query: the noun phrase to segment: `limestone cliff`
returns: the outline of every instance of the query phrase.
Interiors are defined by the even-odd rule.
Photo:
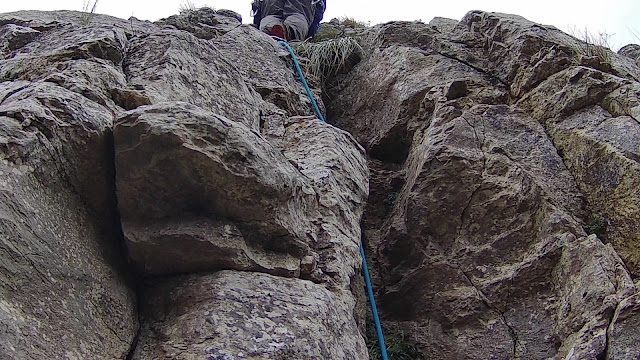
[[[581,42],[552,27],[535,24],[516,16],[473,11],[460,22],[439,18],[430,23],[394,22],[366,29],[357,35],[364,52],[360,63],[328,80],[315,96],[325,102],[328,124],[317,120],[287,52],[270,37],[245,24],[234,13],[201,8],[152,23],[95,15],[87,25],[76,12],[17,12],[0,16],[0,359],[368,359],[367,327],[359,245],[362,240],[370,256],[383,324],[390,340],[399,336],[417,347],[416,357],[436,359],[639,359],[640,293],[637,288],[640,271],[640,70],[633,45],[617,54],[591,51]]]

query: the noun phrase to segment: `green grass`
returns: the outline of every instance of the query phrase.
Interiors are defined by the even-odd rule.
[[[402,334],[401,336],[386,338],[385,340],[387,353],[389,360],[411,360],[422,359],[421,353],[416,345],[406,340]],[[370,360],[378,360],[382,359],[380,348],[378,344],[377,339],[373,339],[369,345],[368,348]]]
[[[81,26],[86,26],[90,25],[92,21],[96,11],[99,0],[95,0],[93,4],[93,6],[89,7],[90,5],[90,0],[85,0],[83,6],[83,14],[81,15],[80,22]]]
[[[320,42],[328,40],[338,39],[343,32],[337,28],[330,25],[322,24],[318,30],[318,31],[314,36],[312,40],[314,42]]]
[[[362,29],[366,28],[370,26],[370,22],[361,21],[357,20],[352,17],[343,16],[343,17],[338,18],[338,20],[339,24],[346,27],[350,27],[354,29]]]
[[[352,62],[357,62],[362,56],[363,51],[357,40],[349,37],[345,37],[323,41],[315,43],[309,42],[304,42],[291,44],[297,54],[307,60],[302,64],[308,73],[323,82],[327,79],[337,74]]]
[[[607,220],[600,218],[596,218],[590,220],[585,223],[584,228],[585,232],[590,235],[593,234],[597,235],[603,241],[606,234],[607,224]]]

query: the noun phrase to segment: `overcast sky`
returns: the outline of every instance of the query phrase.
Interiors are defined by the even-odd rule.
[[[427,22],[437,16],[460,20],[468,10],[484,10],[517,14],[539,23],[553,25],[565,31],[570,31],[576,28],[582,31],[586,28],[594,34],[602,33],[612,34],[610,41],[612,47],[616,49],[629,43],[640,43],[640,0],[609,0],[605,1],[571,0],[454,0],[436,1],[402,0],[381,1],[367,0],[329,0],[325,17],[327,21],[334,17],[347,16],[374,24],[394,20],[420,20]],[[134,16],[140,19],[153,21],[176,13],[185,0],[100,0],[96,12],[124,18]],[[21,10],[83,10],[83,0],[0,0],[0,13]],[[218,9],[224,8],[234,10],[242,15],[245,23],[250,22],[250,0],[191,0],[195,6],[209,5]]]

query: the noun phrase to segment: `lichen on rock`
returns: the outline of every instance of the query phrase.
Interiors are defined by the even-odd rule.
[[[640,83],[635,46],[601,57],[584,51],[584,43],[553,27],[537,24],[515,15],[471,11],[460,21],[438,18],[430,22],[398,22],[362,27],[352,34],[363,51],[359,60],[313,91],[329,123],[317,119],[287,51],[267,35],[246,24],[233,12],[204,8],[185,12],[154,23],[95,15],[83,26],[78,12],[20,12],[0,15],[0,336],[0,358],[79,358],[124,359],[190,358],[233,359],[367,359],[374,340],[367,331],[359,245],[365,243],[388,342],[413,357],[450,359],[631,359],[639,356],[640,195]]]

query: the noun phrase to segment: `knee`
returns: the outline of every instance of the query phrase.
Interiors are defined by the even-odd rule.
[[[280,17],[273,15],[270,15],[266,16],[260,21],[259,28],[262,31],[267,31],[272,27],[277,24],[282,24],[282,21]]]
[[[289,38],[292,40],[305,40],[308,34],[309,26],[308,22],[305,17],[301,14],[292,14],[285,19],[283,23],[290,30],[290,34]]]

